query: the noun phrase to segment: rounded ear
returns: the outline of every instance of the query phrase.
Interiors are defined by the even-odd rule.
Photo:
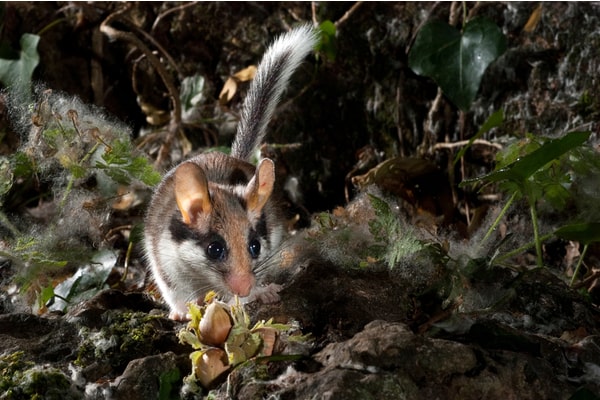
[[[211,212],[212,206],[208,189],[208,182],[204,172],[199,166],[191,162],[187,162],[178,166],[175,172],[175,184],[174,188],[177,205],[181,213],[183,222],[187,224],[191,224],[197,220],[198,214],[203,213],[207,214]]]
[[[250,212],[260,213],[271,195],[275,181],[275,167],[273,161],[269,159],[263,159],[257,166],[255,174],[248,184],[246,188],[245,196],[248,210]]]

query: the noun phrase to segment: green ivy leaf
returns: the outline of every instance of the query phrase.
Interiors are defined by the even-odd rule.
[[[425,25],[418,33],[408,57],[409,65],[416,74],[430,77],[438,84],[446,96],[458,107],[465,112],[469,109],[477,94],[484,73],[488,66],[507,49],[507,40],[496,24],[486,18],[476,18],[467,22],[462,33],[446,23],[439,21],[433,21]]]
[[[590,137],[590,132],[572,132],[559,139],[550,140],[531,153],[519,158],[514,162],[505,167],[478,178],[464,181],[463,184],[467,184],[478,181],[484,180],[490,182],[497,182],[506,180],[521,184],[540,169],[550,162],[558,158],[570,150],[584,143]]]
[[[198,106],[202,102],[204,97],[203,93],[205,86],[205,80],[204,76],[200,75],[195,75],[186,77],[182,80],[181,84],[180,97],[182,106],[184,113]]]
[[[335,61],[337,50],[336,41],[335,43],[336,28],[335,24],[329,20],[324,20],[319,26],[321,33],[321,40],[317,47],[317,51],[321,51],[330,61]]]
[[[555,231],[555,235],[563,239],[567,240],[574,241],[584,244],[589,244],[595,242],[600,242],[600,223],[583,223],[579,224],[575,224],[569,225],[562,227]]]
[[[27,33],[22,35],[20,42],[20,50],[18,59],[0,59],[0,80],[6,87],[10,87],[16,90],[16,93],[24,99],[29,99],[30,95],[30,86],[33,73],[39,62],[39,55],[37,51],[37,47],[40,37],[37,35]]]

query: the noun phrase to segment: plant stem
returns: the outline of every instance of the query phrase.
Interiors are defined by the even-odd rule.
[[[572,287],[577,276],[582,263],[587,251],[589,244],[588,242],[587,244],[585,244],[582,252],[580,256],[574,272],[570,282],[569,286]]]
[[[526,244],[501,256],[497,258],[496,257],[495,263],[500,263],[509,258],[523,252],[528,249],[536,245],[535,244],[534,242],[530,242]],[[545,241],[553,236],[553,234],[546,234],[540,238],[541,241]]]
[[[73,174],[69,175],[69,179],[62,198],[59,204],[59,210],[62,212],[63,209],[67,199],[72,189],[74,184],[75,178]]]
[[[535,202],[530,201],[530,209],[533,227],[534,235],[534,239],[536,248],[537,262],[537,267],[543,267],[542,252],[542,241],[539,235],[539,228],[536,208],[535,207]]]
[[[61,19],[57,19],[51,22],[47,25],[42,28],[37,34],[38,36],[42,36],[44,34],[48,31],[55,26],[59,24],[67,21],[67,19],[65,18],[59,18]]]
[[[496,228],[500,222],[502,218],[506,213],[514,201],[517,195],[517,192],[515,191],[502,209],[500,213],[494,221],[493,223],[486,233],[484,237],[481,241],[479,247],[481,247],[489,237]]]
[[[75,179],[75,176],[71,172],[68,183],[62,198],[59,204],[59,208],[62,212],[67,199],[73,187]],[[97,141],[90,151],[88,151],[80,161],[79,164],[80,165],[84,164],[92,155],[98,148],[102,144]],[[104,144],[108,147],[110,146]]]
[[[13,237],[19,237],[20,233],[16,226],[11,223],[11,222],[5,214],[1,211],[0,212],[0,224],[5,226]]]

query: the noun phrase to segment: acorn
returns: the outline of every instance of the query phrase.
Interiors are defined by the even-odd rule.
[[[206,309],[204,314],[199,324],[201,340],[205,345],[221,347],[226,340],[232,327],[232,322],[229,313],[220,305],[216,303],[211,303]]]
[[[197,379],[204,388],[210,388],[213,383],[224,373],[230,368],[228,361],[226,352],[224,350],[217,348],[210,348],[203,353],[194,368],[195,375]]]

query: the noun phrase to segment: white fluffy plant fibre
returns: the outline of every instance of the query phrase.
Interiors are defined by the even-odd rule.
[[[96,166],[96,162],[116,139],[130,141],[130,128],[108,116],[102,109],[85,104],[76,97],[48,90],[39,85],[35,90],[33,103],[19,102],[19,97],[6,94],[10,119],[22,139],[18,149],[20,160],[26,160],[32,179],[48,187],[48,191],[41,194],[40,198],[30,200],[26,205],[26,212],[19,216],[11,216],[23,236],[15,238],[15,242],[34,239],[34,243],[26,249],[32,254],[42,254],[46,257],[67,260],[70,251],[76,261],[83,261],[81,254],[100,247],[111,211],[111,203],[116,199],[118,185]],[[92,177],[96,182],[90,185]]]
[[[380,261],[387,265],[387,268],[394,269],[401,265],[404,259],[410,259],[413,253],[420,248],[418,231],[406,222],[399,211],[396,201],[387,197],[379,190],[373,186],[361,193],[349,204],[343,209],[339,208],[330,214],[322,214],[319,218],[319,223],[314,225],[308,234],[309,237],[319,236],[317,249],[321,257],[337,265],[352,267],[357,267],[359,263],[367,261],[372,251],[371,246],[387,245],[388,248],[379,253]],[[370,196],[374,197],[387,204],[390,208],[390,214],[379,220],[385,220],[387,227],[381,232],[386,238],[387,244],[374,235],[370,224],[378,218]]]
[[[106,149],[105,145],[118,138],[129,140],[131,133],[130,128],[106,114],[104,110],[94,106],[85,104],[77,97],[46,89],[42,86],[36,86],[33,104],[18,104],[9,95],[9,110],[11,119],[21,136],[21,145],[19,150],[35,162],[36,173],[43,179],[54,181],[56,186],[66,183],[71,167],[78,163],[89,166],[81,179],[85,179],[94,173],[100,187],[112,186],[113,195],[116,191],[112,182],[104,182],[108,177],[93,168],[95,162]]]

